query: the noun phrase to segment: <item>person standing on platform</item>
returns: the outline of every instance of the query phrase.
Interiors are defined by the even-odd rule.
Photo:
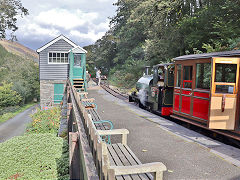
[[[86,76],[87,84],[90,80],[90,75],[88,71],[86,71]]]
[[[100,86],[101,76],[101,71],[99,69],[96,73],[96,77],[98,84],[98,86]]]

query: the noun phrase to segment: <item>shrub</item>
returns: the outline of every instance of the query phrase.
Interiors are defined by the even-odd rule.
[[[12,85],[13,87],[12,83],[9,83],[9,84],[5,82],[4,81],[2,86],[0,86],[0,107],[6,107],[10,106],[19,105],[22,99],[20,95],[15,91],[12,90]]]
[[[1,108],[0,106],[0,116],[6,113],[12,113],[17,111],[18,109],[19,111],[20,106],[10,106],[8,107],[3,107]]]
[[[59,107],[55,107],[48,110],[40,110],[39,108],[35,111],[38,111],[32,115],[32,121],[27,128],[26,134],[27,133],[52,133],[57,134],[59,128],[60,122],[61,111]]]
[[[30,134],[27,135],[15,137],[3,143],[0,143],[0,157],[1,161],[0,166],[0,179],[69,179],[68,170],[68,148],[67,144],[63,139],[56,136],[52,134]]]

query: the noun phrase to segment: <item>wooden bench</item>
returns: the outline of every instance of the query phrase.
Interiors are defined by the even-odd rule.
[[[93,108],[97,109],[97,105],[98,104],[94,103],[94,98],[90,98],[92,99],[82,99],[81,101],[85,108],[88,109]]]
[[[98,129],[93,121],[100,121],[101,119],[97,112],[95,108],[86,109],[80,100],[80,98],[77,98],[77,102],[81,111],[83,115],[83,119],[88,133],[89,144],[92,149],[93,155],[100,179],[119,180],[129,180],[151,179],[158,180],[163,179],[163,172],[167,170],[165,165],[163,163],[159,162],[143,164],[139,160],[127,145],[127,136],[130,132],[126,129],[117,129],[107,130],[107,128],[102,127]],[[114,144],[108,144],[102,140],[102,136],[109,136],[112,135],[122,135],[122,142]],[[153,177],[150,173],[154,173]]]
[[[96,158],[96,166],[99,173],[100,179],[119,180],[133,179],[134,180],[148,179],[153,179],[158,180],[163,179],[163,172],[166,171],[166,167],[163,163],[159,162],[143,164],[140,161],[131,150],[127,145],[127,136],[130,132],[126,129],[101,130],[97,130],[90,116],[87,120],[91,139],[93,142],[93,147],[96,154],[94,157]],[[122,142],[115,144],[106,144],[100,137],[104,135],[122,135]],[[154,177],[150,174],[150,173],[154,173]]]
[[[111,121],[107,120],[102,120],[96,110],[96,108],[87,108],[84,106],[84,102],[88,102],[86,101],[93,103],[95,99],[94,98],[88,99],[87,96],[84,97],[87,99],[80,99],[80,98],[80,94],[84,94],[83,93],[75,92],[76,96],[78,96],[79,98],[77,98],[77,102],[80,109],[80,110],[83,114],[84,119],[87,118],[88,118],[88,114],[90,114],[91,115],[97,129],[106,130],[108,130],[113,128],[113,125]],[[85,96],[86,94],[85,92],[85,94]]]

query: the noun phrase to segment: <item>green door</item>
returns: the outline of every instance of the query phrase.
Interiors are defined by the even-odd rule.
[[[64,84],[54,84],[54,104],[60,104],[60,102],[61,102],[63,98],[64,88]]]
[[[73,55],[74,57],[73,73],[73,79],[83,79],[83,63],[82,61],[83,57],[82,59],[83,54],[77,54],[79,53]]]

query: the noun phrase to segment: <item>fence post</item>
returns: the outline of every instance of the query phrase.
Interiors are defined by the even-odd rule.
[[[69,163],[70,179],[80,179],[80,161],[79,150],[78,133],[70,132],[69,133]]]
[[[68,132],[72,132],[72,114],[71,116],[72,110],[72,103],[68,103],[67,106],[67,122]],[[69,133],[68,135],[68,142],[69,140]]]

